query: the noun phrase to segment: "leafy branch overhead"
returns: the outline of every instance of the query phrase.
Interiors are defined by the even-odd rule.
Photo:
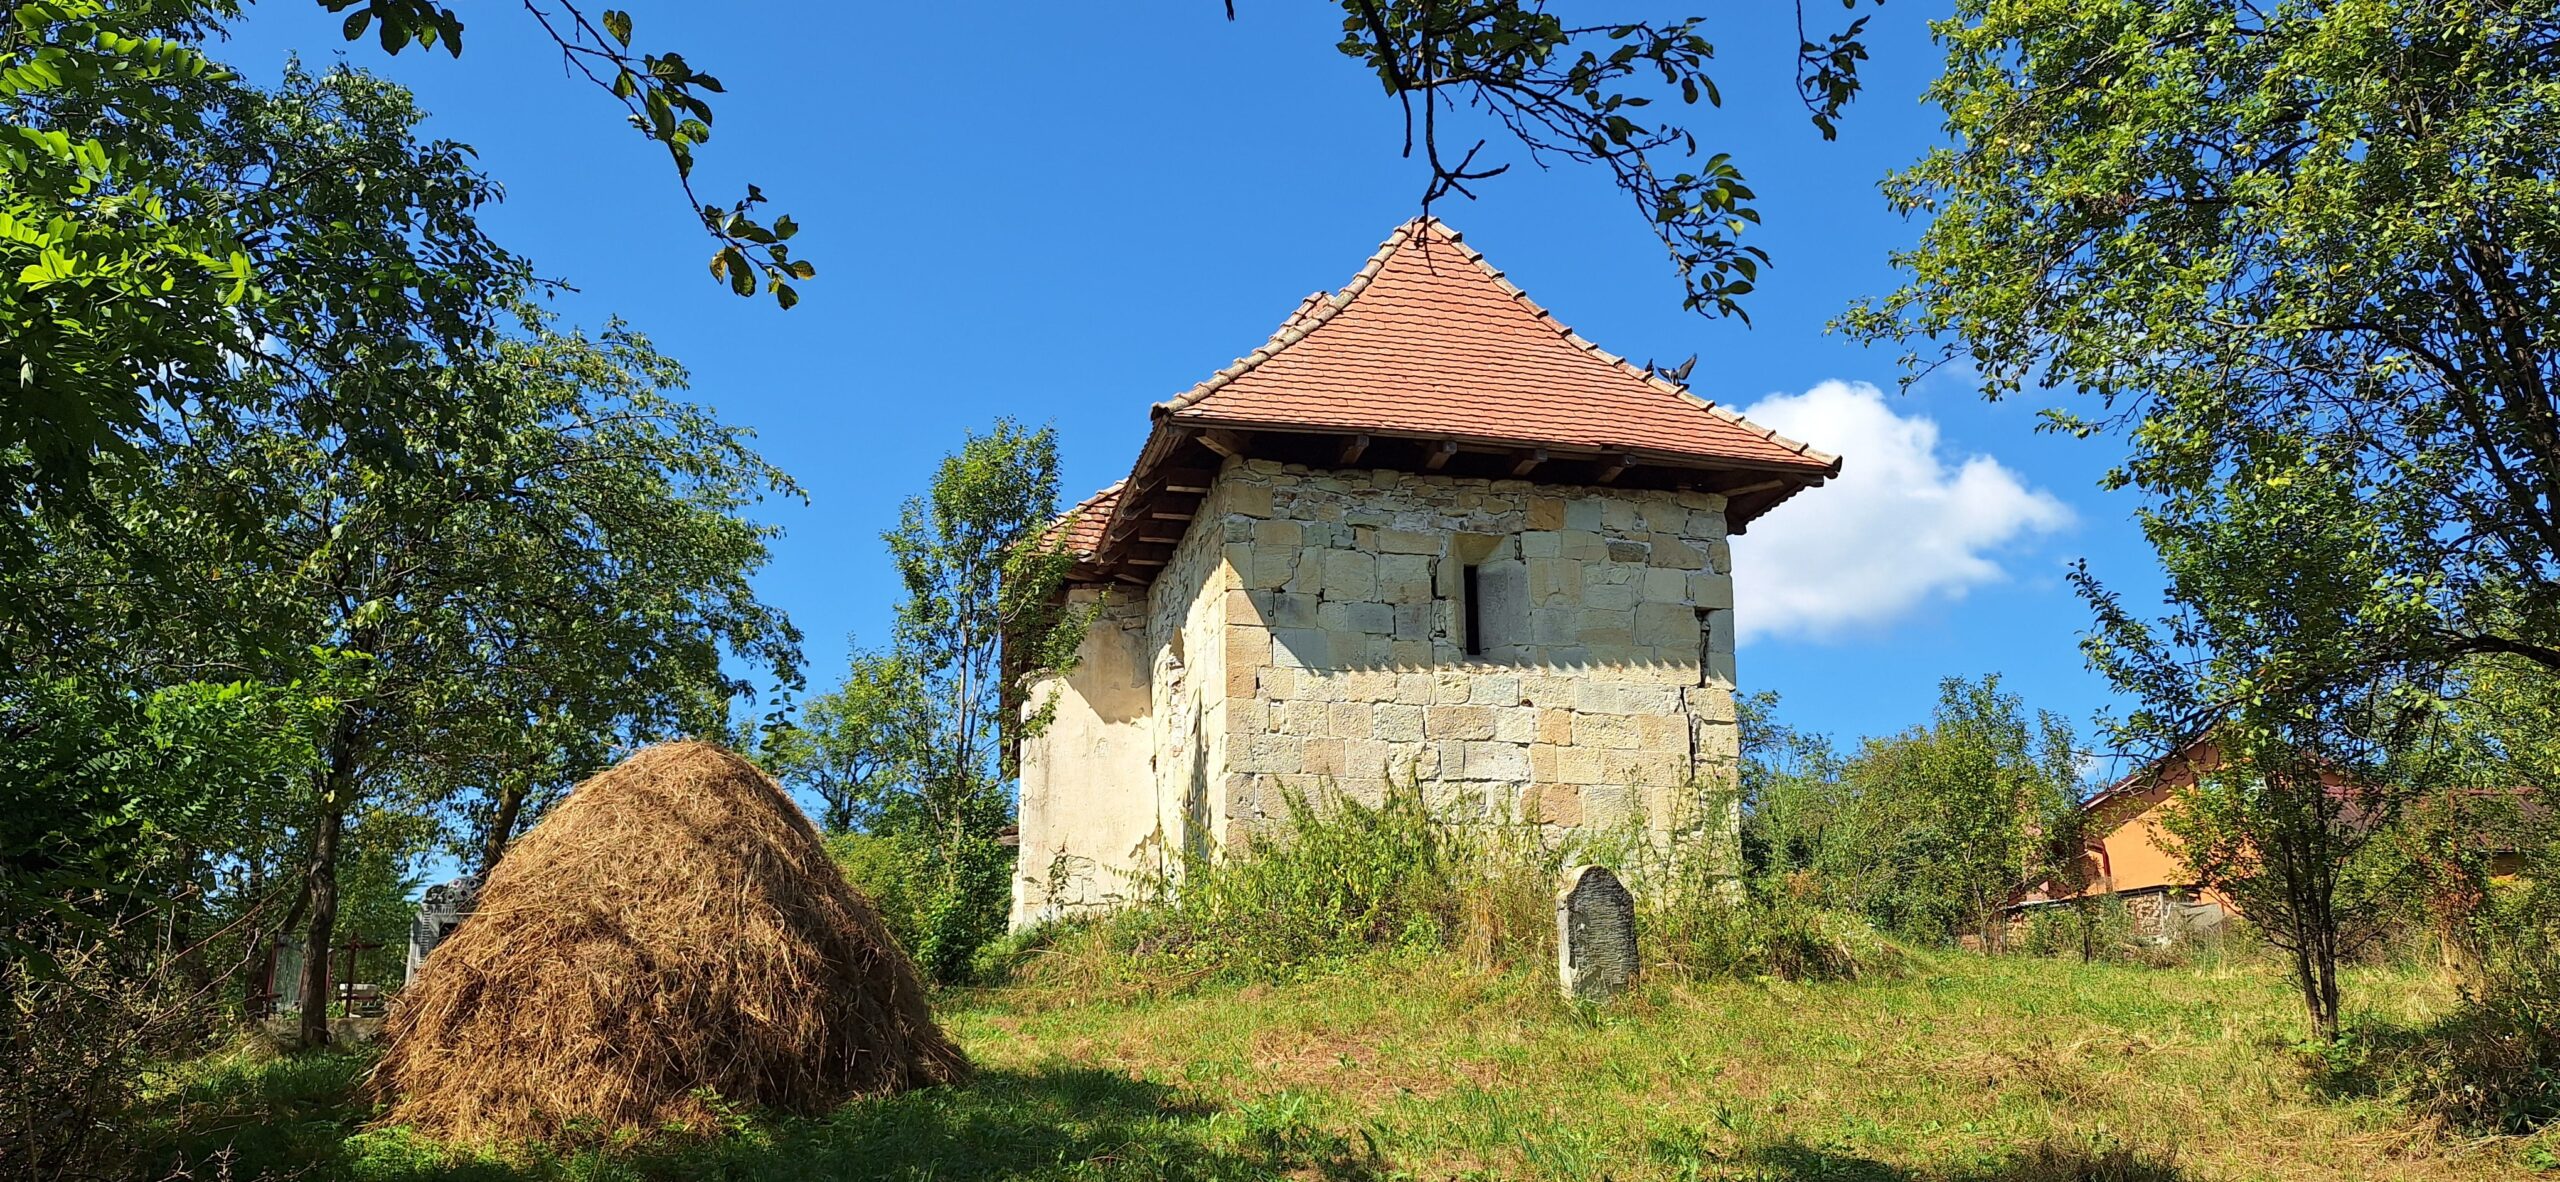
[[[1368,65],[1404,110],[1404,154],[1420,152],[1432,172],[1421,202],[1425,209],[1450,194],[1474,198],[1473,184],[1505,173],[1511,165],[1484,160],[1488,139],[1444,138],[1443,118],[1465,111],[1492,120],[1544,168],[1550,160],[1604,167],[1654,228],[1683,277],[1689,309],[1746,318],[1738,299],[1753,289],[1767,253],[1740,240],[1747,227],[1760,221],[1754,194],[1726,153],[1700,158],[1696,132],[1680,120],[1645,118],[1656,97],[1721,107],[1722,96],[1707,68],[1715,48],[1699,31],[1705,19],[1569,24],[1540,0],[1340,0],[1344,15],[1341,52]],[[1825,139],[1836,137],[1836,118],[1858,90],[1857,64],[1866,59],[1863,15],[1817,41],[1806,37],[1800,4],[1797,84],[1800,97]]]
[[[565,66],[609,94],[624,107],[631,125],[646,138],[665,146],[686,198],[718,245],[710,261],[711,274],[741,297],[768,291],[785,310],[799,302],[794,282],[815,278],[816,270],[807,259],[793,257],[788,241],[799,228],[787,214],[761,222],[756,209],[768,201],[758,186],[749,184],[744,197],[725,205],[702,200],[692,181],[696,147],[710,139],[714,111],[707,96],[726,93],[718,78],[694,69],[680,53],[645,53],[632,49],[633,21],[628,11],[606,8],[593,17],[568,0],[522,0],[522,6],[559,49]],[[343,31],[351,42],[373,31],[384,51],[395,54],[410,45],[431,49],[441,44],[454,57],[461,54],[463,23],[453,11],[423,0],[318,0],[330,13],[348,12]]]

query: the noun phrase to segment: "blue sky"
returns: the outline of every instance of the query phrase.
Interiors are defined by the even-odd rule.
[[[296,49],[314,66],[341,56],[415,88],[438,135],[472,144],[509,198],[485,220],[503,240],[579,290],[556,301],[572,323],[623,315],[694,370],[694,396],[759,433],[762,451],[806,485],[811,504],[767,506],[787,532],[759,586],[806,630],[813,689],[839,677],[851,635],[884,640],[894,587],[877,536],[963,433],[1005,414],[1059,428],[1071,500],[1124,474],[1148,425],[1147,409],[1251,348],[1309,291],[1339,287],[1394,225],[1415,213],[1425,174],[1401,157],[1398,109],[1337,51],[1339,9],[1313,0],[1240,0],[1232,25],[1216,0],[1104,4],[633,4],[638,45],[677,49],[728,86],[699,174],[705,198],[727,200],[753,179],[805,228],[795,245],[821,269],[794,311],[729,296],[704,271],[708,251],[657,148],[627,130],[604,96],[564,77],[556,55],[512,5],[471,6],[464,58],[348,46],[312,0],[270,0],[253,8],[217,55],[264,80]],[[2085,721],[2109,699],[2075,647],[2088,617],[2061,578],[2074,557],[2147,600],[2159,576],[2128,518],[2133,502],[2095,487],[2121,445],[2036,434],[2033,402],[1988,405],[1957,379],[1896,393],[1896,349],[1853,345],[1824,329],[1851,301],[1895,284],[1886,254],[1918,233],[1884,207],[1876,182],[1941,140],[1938,116],[1918,98],[1940,61],[1925,26],[1944,6],[1898,0],[1873,18],[1866,92],[1826,144],[1793,94],[1790,5],[1707,5],[1726,107],[1697,113],[1703,147],[1734,154],[1766,219],[1749,237],[1774,257],[1745,325],[1683,312],[1678,281],[1632,206],[1596,172],[1528,164],[1436,210],[1542,303],[1602,347],[1640,359],[1700,356],[1692,387],[1846,457],[1847,477],[1775,511],[1737,544],[1744,688],[1779,690],[1786,720],[1850,739],[1923,720],[1942,676],[2000,672],[2032,702]]]

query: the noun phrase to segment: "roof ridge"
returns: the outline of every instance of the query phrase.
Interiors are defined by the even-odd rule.
[[[1128,483],[1128,478],[1124,477],[1103,488],[1072,506],[1059,516],[1065,517],[1081,510],[1086,509],[1103,500],[1118,493]]]
[[[1152,408],[1159,415],[1185,409],[1252,370],[1322,326],[1364,292],[1392,256],[1420,232],[1437,226],[1455,242],[1458,236],[1436,218],[1424,215],[1399,224],[1344,286],[1329,296],[1323,292],[1310,293],[1284,321],[1265,344],[1195,385],[1192,389]]]

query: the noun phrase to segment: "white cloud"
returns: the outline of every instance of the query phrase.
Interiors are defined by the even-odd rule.
[[[1737,616],[1743,639],[1791,635],[1822,641],[1890,622],[1924,603],[1960,598],[1971,588],[2007,578],[1994,554],[2022,540],[2062,529],[2074,521],[2070,507],[1988,456],[1942,457],[1938,424],[1923,415],[1898,415],[1871,384],[1826,381],[1800,394],[1772,394],[1742,412],[1754,422],[1844,457],[1843,474],[1823,487],[1803,492],[1762,519],[1734,544]]]

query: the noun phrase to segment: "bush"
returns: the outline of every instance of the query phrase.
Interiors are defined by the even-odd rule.
[[[1009,909],[1013,851],[991,837],[970,835],[957,842],[929,840],[919,835],[837,832],[823,839],[829,856],[845,873],[849,882],[876,906],[901,946],[929,978],[938,983],[955,984],[980,980],[977,968],[984,950],[1003,935]]]
[[[2324,1049],[2319,1067],[2328,1088],[2353,1094],[2390,1093],[2420,1112],[2469,1131],[2492,1134],[2528,1134],[2560,1118],[2560,894],[2544,879],[2499,885],[2470,919],[2479,958],[2461,983],[2462,1004],[2435,1023],[2412,1027],[2370,1024],[2352,1030],[2336,1047]]]
[[[827,835],[822,842],[829,857],[843,871],[849,883],[875,906],[904,950],[912,954],[917,942],[913,862],[895,838],[864,833],[839,832]]]
[[[2560,858],[2546,855],[2536,877],[2495,886],[2475,921],[2482,960],[2478,981],[2467,987],[2464,1008],[2415,1045],[2403,1064],[2402,1088],[2428,1109],[2472,1128],[2520,1134],[2540,1127],[2560,1116],[2560,879]]]
[[[2022,950],[2037,956],[2082,958],[2099,961],[2146,961],[2144,944],[2136,937],[2132,916],[2120,897],[2110,894],[2063,904],[2036,908],[2029,916]]]
[[[133,1120],[150,1067],[196,1054],[208,1045],[218,1021],[213,985],[193,982],[147,921],[95,930],[20,928],[16,946],[37,949],[44,958],[0,961],[0,1099],[0,1160],[14,1177],[51,1182],[122,1177],[140,1152]]]

